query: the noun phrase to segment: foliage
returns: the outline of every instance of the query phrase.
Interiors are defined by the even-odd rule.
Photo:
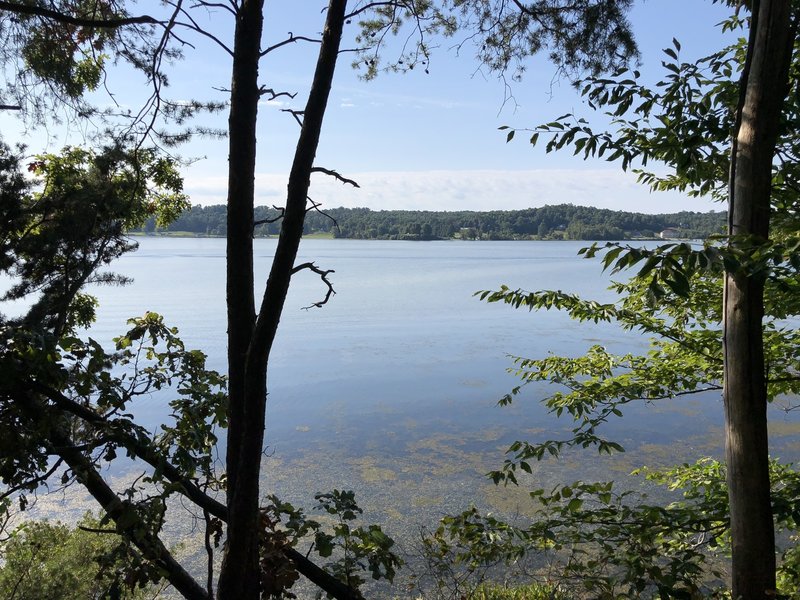
[[[287,564],[281,548],[294,547],[309,537],[313,539],[312,550],[323,559],[334,559],[324,562],[324,569],[353,589],[359,588],[366,582],[362,574],[368,572],[373,580],[384,579],[391,582],[402,562],[392,549],[394,541],[386,535],[378,525],[352,527],[352,523],[364,511],[357,505],[353,491],[335,491],[314,495],[317,504],[314,508],[323,512],[335,519],[332,524],[307,518],[303,511],[273,496],[268,497],[269,503],[261,509],[262,539],[261,549],[262,583],[264,597],[279,597],[296,598],[288,589],[299,577],[298,573]]]
[[[725,215],[720,212],[703,213],[686,211],[672,214],[641,214],[571,205],[553,205],[537,208],[507,211],[403,211],[387,210],[375,211],[365,208],[335,208],[307,214],[304,226],[305,235],[320,232],[330,233],[338,238],[426,240],[435,239],[482,239],[486,240],[535,239],[616,240],[633,238],[655,238],[664,229],[676,229],[681,238],[703,239],[722,232],[725,225]],[[211,206],[196,205],[185,211],[166,227],[158,227],[152,218],[139,232],[190,232],[200,235],[224,236],[226,232],[226,210],[223,205]],[[256,235],[278,235],[280,214],[276,209],[260,206],[255,209]]]
[[[87,600],[113,597],[131,600],[152,598],[158,589],[144,581],[134,582],[125,580],[130,573],[124,562],[135,560],[130,548],[121,537],[112,532],[100,533],[98,520],[87,513],[78,523],[77,528],[70,528],[64,524],[45,521],[30,521],[20,525],[0,547],[3,565],[0,569],[0,595],[9,600]]]
[[[153,80],[160,76],[154,71],[155,64],[145,58],[156,50],[156,41],[153,36],[156,19],[147,16],[133,17],[126,11],[126,3],[118,0],[58,0],[39,7],[36,3],[23,3],[20,10],[12,11],[6,6],[0,14],[0,64],[5,76],[4,86],[0,90],[0,104],[16,106],[24,118],[35,123],[43,123],[59,116],[74,117],[74,111],[84,118],[103,112],[90,104],[86,96],[100,87],[104,80],[108,66],[121,59]],[[179,56],[169,49],[161,49],[172,58]],[[33,5],[44,10],[29,10]],[[65,17],[54,20],[53,15]]]
[[[262,48],[263,2],[160,2],[158,18],[128,15],[129,2],[60,0],[54,2],[4,2],[0,18],[5,86],[0,94],[3,103],[16,102],[27,120],[45,120],[49,107],[80,119],[103,112],[112,135],[127,141],[135,137],[135,150],[115,148],[98,154],[68,151],[61,157],[44,157],[31,167],[44,178],[40,193],[21,190],[4,238],[2,270],[16,279],[8,299],[37,295],[33,308],[20,318],[2,319],[0,358],[0,428],[12,434],[3,440],[0,468],[9,498],[15,494],[24,507],[29,494],[61,472],[63,485],[78,482],[98,501],[119,533],[140,551],[147,577],[166,576],[186,597],[203,598],[210,596],[212,568],[205,589],[172,556],[159,537],[170,497],[181,493],[204,511],[208,553],[226,521],[227,542],[220,577],[220,598],[258,596],[259,472],[263,444],[267,365],[290,281],[298,269],[295,260],[307,208],[308,186],[345,23],[361,23],[363,53],[378,52],[388,34],[399,33],[404,19],[411,21],[410,66],[427,57],[427,19],[441,16],[427,0],[358,3],[349,15],[344,0],[330,1],[321,40],[296,35]],[[183,199],[169,163],[140,150],[148,139],[171,145],[207,129],[183,129],[185,120],[204,108],[229,108],[228,330],[229,366],[227,379],[205,368],[203,354],[186,349],[175,332],[151,312],[136,320],[110,353],[93,340],[79,340],[73,333],[92,320],[94,303],[80,291],[88,283],[123,283],[123,278],[97,271],[133,246],[124,237],[125,229],[137,226],[155,188],[169,192],[155,201],[174,217]],[[260,308],[252,266],[253,206],[257,106],[265,94],[295,98],[293,93],[267,89],[258,78],[258,62],[267,54],[296,41],[320,41],[318,61],[305,109],[287,111],[302,124],[290,177],[278,245]],[[469,19],[468,8],[483,10],[483,3],[457,2],[444,6],[467,20],[444,16],[445,34],[466,23],[479,26],[480,47],[503,52],[502,44],[509,43],[508,58],[494,64],[484,55],[489,68],[501,68],[552,41],[561,46],[553,54],[566,66],[603,68],[635,53],[624,14],[631,0],[514,3],[509,15],[488,31]],[[351,495],[336,493],[319,497],[325,510],[339,516],[333,534],[315,536],[318,553],[333,554],[339,546],[343,557],[334,571],[350,584],[360,581],[354,567],[363,564],[374,576],[392,577],[396,564],[389,551],[392,543],[376,528],[351,528],[356,511]],[[195,36],[218,45],[234,60],[226,103],[169,102],[162,93],[168,81],[161,66],[181,53],[175,48],[192,47]],[[122,60],[144,73],[151,95],[139,109],[98,111],[84,94],[105,83],[106,67]],[[142,394],[157,393],[172,406],[174,422],[152,435],[132,419],[133,406]],[[103,478],[101,467],[116,460],[120,449],[147,473],[118,494]],[[214,427],[228,425],[226,481],[213,474]],[[237,25],[231,41],[202,28],[195,16],[209,12],[222,15]],[[346,599],[359,594],[318,577],[314,582]],[[286,550],[297,569],[315,573],[306,556]],[[213,496],[226,484],[226,506]],[[553,36],[548,28],[568,26],[564,35]],[[177,133],[161,129],[174,124],[182,128]]]
[[[4,495],[16,492],[22,509],[27,505],[27,493],[35,491],[43,481],[42,477],[54,473],[63,462],[59,459],[53,467],[50,456],[59,455],[51,432],[69,426],[73,442],[80,445],[88,466],[96,468],[122,458],[117,452],[121,449],[127,458],[138,458],[152,465],[154,472],[141,481],[133,482],[126,492],[132,517],[138,514],[160,529],[167,496],[181,490],[173,472],[164,473],[163,465],[179,466],[189,479],[199,478],[214,485],[212,448],[216,440],[214,428],[225,423],[224,377],[205,368],[205,356],[199,351],[185,349],[174,328],[165,327],[159,315],[148,313],[141,318],[130,320],[131,330],[117,340],[117,352],[107,353],[96,341],[67,336],[57,340],[46,334],[33,335],[26,331],[7,327],[2,329],[3,350],[0,357],[2,411],[0,421],[7,434],[3,437],[0,473],[9,490]],[[175,394],[169,405],[172,409],[173,424],[162,425],[162,431],[154,436],[132,420],[130,412],[140,398],[147,398],[158,392]],[[61,477],[62,484],[83,480],[87,474],[70,464]],[[31,383],[47,400],[36,402],[21,398]],[[32,428],[41,431],[41,438],[32,438],[28,433]],[[158,494],[151,495],[153,485],[163,486]]]
[[[577,321],[609,322],[651,338],[647,353],[616,355],[598,344],[579,357],[515,358],[514,372],[523,382],[499,402],[506,405],[516,399],[531,381],[548,381],[555,389],[543,402],[555,415],[572,417],[574,425],[568,437],[537,442],[517,441],[510,446],[504,465],[489,475],[496,483],[517,484],[519,472],[532,473],[531,461],[557,456],[568,449],[594,447],[600,452],[620,452],[624,447],[602,434],[606,422],[623,416],[624,407],[633,402],[656,404],[680,395],[722,390],[722,274],[739,273],[765,283],[764,352],[767,358],[767,396],[795,398],[800,390],[797,329],[792,317],[800,313],[796,294],[798,258],[796,207],[797,96],[792,95],[786,106],[773,174],[773,241],[740,236],[708,240],[704,245],[670,244],[648,249],[616,244],[584,249],[586,257],[598,256],[613,274],[637,266],[639,271],[627,282],[611,285],[620,298],[616,302],[599,303],[556,291],[528,292],[506,288],[478,293],[482,299],[531,310],[560,309]],[[558,580],[593,598],[646,597],[672,598],[725,597],[724,571],[731,550],[728,494],[725,466],[707,458],[661,472],[644,471],[650,481],[682,493],[682,498],[666,505],[654,504],[638,493],[617,490],[613,482],[578,482],[529,493],[537,508],[532,521],[512,524],[473,509],[444,520],[430,542],[433,547],[472,567],[497,560],[512,561],[529,554],[540,554],[562,573]],[[605,110],[613,131],[594,131],[586,120],[569,113],[532,131],[531,144],[548,135],[547,152],[571,147],[576,154],[619,162],[624,169],[637,166],[640,180],[655,190],[674,189],[700,195],[726,196],[730,139],[738,97],[737,75],[745,57],[745,41],[697,62],[679,62],[680,43],[665,50],[666,77],[652,88],[641,83],[638,71],[621,71],[610,77],[588,79],[581,89],[591,108]],[[782,559],[778,567],[779,594],[786,598],[796,595],[798,513],[796,509],[798,469],[772,461],[770,468],[772,507]],[[654,160],[668,165],[668,172],[645,170]],[[722,26],[727,29],[741,25],[736,16]]]
[[[42,179],[36,189],[30,191],[29,184],[21,185],[20,160],[7,146],[0,144],[5,179],[15,183],[15,187],[5,189],[0,213],[4,226],[0,235],[0,270],[10,275],[14,284],[3,296],[3,300],[17,300],[33,294],[40,295],[26,319],[63,332],[65,327],[92,322],[92,303],[78,293],[83,286],[90,283],[120,284],[125,278],[98,270],[135,246],[124,236],[127,228],[139,226],[151,215],[165,225],[189,205],[182,191],[182,181],[173,160],[158,156],[154,150],[131,150],[116,146],[95,152],[79,148],[67,148],[59,155],[50,154],[39,156],[28,165],[28,170]]]
[[[25,314],[0,319],[0,427],[5,432],[0,443],[0,476],[4,485],[3,500],[13,498],[23,511],[41,486],[55,485],[55,475],[63,487],[78,481],[103,500],[104,522],[112,516],[123,539],[155,554],[162,551],[142,542],[162,528],[168,496],[196,488],[195,480],[212,489],[220,485],[213,474],[214,428],[225,424],[225,378],[205,367],[204,353],[186,349],[176,333],[153,312],[130,321],[131,329],[117,340],[117,350],[107,352],[96,340],[77,338],[75,329],[93,321],[95,301],[81,290],[88,283],[124,283],[125,278],[98,270],[134,246],[125,236],[125,230],[154,214],[166,220],[182,209],[185,201],[174,163],[147,150],[127,151],[117,147],[97,153],[69,147],[63,154],[38,157],[29,167],[43,179],[38,183],[5,188],[2,269],[14,283],[3,299],[22,299],[34,294]],[[99,475],[105,465],[132,458],[151,466],[149,476],[133,481],[113,503],[110,489]],[[141,398],[160,393],[172,410],[172,420],[155,435],[133,421],[131,412]],[[152,556],[139,555],[129,582],[161,580],[164,570]],[[3,146],[6,180],[20,182],[19,159]],[[12,508],[4,501],[4,512]]]
[[[530,525],[519,528],[472,511],[445,521],[437,535],[461,548],[470,560],[487,560],[481,555],[490,548],[490,558],[508,560],[532,552],[546,551],[563,561],[565,578],[595,597],[642,596],[648,594],[673,598],[724,593],[722,564],[730,551],[727,494],[724,465],[703,458],[695,464],[649,474],[647,479],[683,493],[685,500],[664,506],[649,504],[646,498],[628,491],[616,492],[613,483],[576,483],[530,493],[541,507]],[[562,310],[577,321],[607,322],[651,336],[648,353],[616,355],[603,346],[594,345],[581,357],[550,356],[539,359],[515,358],[513,371],[523,382],[499,402],[508,405],[520,395],[530,381],[548,381],[556,388],[543,402],[555,416],[570,416],[575,423],[569,435],[561,439],[513,442],[503,466],[489,475],[496,483],[517,484],[519,472],[532,473],[531,461],[557,456],[568,449],[594,447],[600,452],[621,452],[625,448],[602,434],[607,421],[623,417],[623,410],[631,403],[657,404],[682,395],[720,391],[722,378],[721,333],[721,264],[710,262],[707,269],[695,272],[681,284],[662,285],[641,271],[628,282],[611,285],[619,300],[603,304],[558,291],[527,292],[505,288],[479,294],[487,302],[503,302],[517,308]],[[798,313],[797,301],[785,294],[786,279],[772,278],[766,291],[768,315],[763,324],[765,349],[769,362],[768,397],[795,398],[799,391],[797,346],[800,333],[785,316]],[[793,465],[773,463],[771,468],[774,517],[778,529],[790,543],[783,548],[778,574],[783,594],[795,591],[797,516],[795,497],[798,472]],[[612,247],[602,260],[614,269],[620,260],[636,262],[638,250]],[[473,537],[485,528],[508,544],[500,551]],[[694,258],[715,250],[712,245],[704,250],[686,249]]]
[[[532,553],[542,555],[542,581],[555,581],[573,597],[612,598],[670,598],[725,597],[723,561],[730,551],[727,493],[724,465],[711,459],[702,459],[698,462],[660,471],[641,470],[650,481],[681,494],[681,498],[666,505],[650,504],[646,495],[630,491],[618,491],[613,482],[577,482],[559,485],[550,490],[535,490],[530,493],[534,512],[529,524],[511,524],[490,515],[482,515],[474,508],[442,520],[440,527],[426,540],[429,555],[467,566],[468,573],[477,573],[481,567],[499,562],[512,562]],[[797,589],[797,549],[795,545],[800,519],[794,499],[800,483],[796,467],[772,461],[771,466],[775,521],[786,542],[781,549],[783,559],[779,571],[781,597],[790,598]]]
[[[652,336],[649,351],[643,355],[630,354],[615,355],[602,345],[592,346],[585,355],[577,358],[551,355],[542,359],[514,358],[515,368],[510,370],[524,382],[502,399],[500,404],[509,404],[531,381],[550,381],[558,390],[543,401],[556,416],[569,415],[576,422],[569,438],[533,443],[518,441],[509,449],[510,457],[501,470],[492,473],[493,480],[516,482],[515,472],[519,469],[530,472],[528,460],[556,456],[569,447],[595,447],[601,452],[623,451],[622,445],[602,437],[602,424],[622,416],[622,408],[633,402],[661,403],[679,395],[719,390],[722,371],[719,319],[721,307],[719,279],[696,276],[691,283],[692,293],[686,298],[666,289],[656,305],[650,301],[649,281],[635,278],[626,283],[614,283],[613,288],[620,298],[616,303],[600,303],[557,291],[529,293],[504,287],[496,292],[481,292],[480,296],[490,302],[504,302],[518,308],[563,310],[574,320],[615,323],[627,330],[637,330]],[[775,355],[791,356],[795,336],[782,337],[775,335]],[[779,332],[780,324],[776,321],[772,328]]]
[[[463,32],[467,38],[459,43],[459,49],[469,41],[475,46],[477,60],[490,71],[501,74],[509,73],[518,80],[525,71],[526,58],[547,50],[550,59],[559,69],[570,75],[605,72],[616,68],[639,56],[627,16],[633,0],[588,0],[570,1],[538,0],[510,3],[502,1],[448,0],[439,3],[428,0],[413,0],[396,3],[379,3],[375,9],[359,22],[361,29],[357,42],[368,50],[360,53],[353,66],[364,69],[365,78],[375,77],[381,68],[389,70],[412,70],[419,65],[428,72],[431,48],[426,40],[438,33],[449,38]],[[399,57],[384,67],[380,54],[385,54],[386,32],[399,33],[405,20],[414,23],[419,33],[418,43],[405,43]]]
[[[559,592],[558,589],[548,585],[533,584],[521,585],[503,585],[487,583],[479,586],[470,596],[473,600],[567,600],[569,597]]]

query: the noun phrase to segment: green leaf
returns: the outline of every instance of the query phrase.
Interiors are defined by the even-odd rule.
[[[579,511],[582,508],[584,500],[578,498],[574,498],[567,504],[567,510],[572,513]]]

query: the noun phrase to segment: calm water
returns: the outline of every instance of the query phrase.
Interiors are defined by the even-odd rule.
[[[332,277],[337,294],[321,309],[302,310],[324,296],[324,286],[311,272],[298,275],[284,313],[269,372],[270,392],[268,425],[270,446],[293,441],[299,430],[338,430],[357,421],[387,430],[410,418],[426,429],[478,430],[492,423],[519,424],[518,410],[498,410],[493,404],[516,383],[506,372],[508,355],[541,356],[549,352],[579,354],[591,344],[601,343],[624,351],[646,345],[639,335],[622,333],[610,326],[577,325],[557,312],[532,313],[480,302],[472,293],[505,285],[530,289],[559,289],[597,298],[611,298],[597,262],[579,258],[576,251],[586,243],[520,242],[436,242],[418,243],[334,240],[304,240],[299,261],[312,260],[322,268],[336,270]],[[101,301],[100,320],[90,335],[106,342],[124,330],[126,318],[150,309],[163,314],[167,322],[179,327],[186,342],[207,352],[212,368],[225,369],[224,240],[144,238],[137,252],[122,259],[115,270],[135,279],[131,287],[95,289]],[[256,240],[256,267],[262,282],[265,278],[276,240]],[[154,426],[164,413],[158,399],[153,398],[139,409],[141,417]],[[532,402],[523,413],[539,414]]]
[[[638,333],[622,332],[609,325],[576,324],[555,311],[534,313],[479,302],[472,293],[505,285],[531,290],[558,289],[602,300],[612,298],[598,262],[576,256],[583,242],[426,242],[307,240],[302,243],[299,261],[313,261],[321,268],[334,270],[335,297],[322,309],[301,310],[324,296],[325,288],[311,272],[298,275],[290,293],[271,361],[263,488],[301,505],[310,505],[315,493],[343,487],[356,490],[367,517],[382,523],[409,547],[419,524],[432,525],[444,513],[462,510],[472,503],[489,510],[523,515],[530,505],[525,492],[491,486],[483,474],[503,463],[503,450],[514,440],[564,436],[571,422],[551,418],[537,403],[548,389],[546,384],[528,386],[526,394],[513,407],[499,408],[495,402],[518,382],[505,372],[511,354],[537,358],[552,353],[578,355],[597,342],[617,352],[645,349],[647,342]],[[135,279],[130,287],[94,289],[101,302],[100,319],[90,335],[105,343],[125,331],[125,319],[149,309],[161,313],[169,324],[179,327],[188,346],[204,349],[213,368],[225,370],[224,239],[141,238],[139,250],[117,262],[115,270]],[[624,479],[631,469],[642,464],[661,466],[722,452],[722,406],[718,393],[628,409],[623,420],[609,425],[608,433],[629,451],[612,459],[584,450],[536,466],[528,484],[539,487],[580,479]],[[773,453],[789,459],[799,456],[797,419],[774,410]],[[162,398],[152,397],[134,409],[140,420],[155,428],[167,412]],[[256,268],[262,283],[265,279],[275,240],[256,240]],[[636,479],[625,485],[644,485]]]
[[[302,310],[324,296],[324,286],[311,272],[298,275],[289,296],[270,365],[267,443],[274,457],[292,461],[303,450],[332,444],[349,458],[366,456],[377,451],[398,459],[412,443],[429,435],[475,438],[493,431],[494,447],[534,429],[567,429],[569,422],[550,420],[536,402],[547,390],[546,384],[530,386],[525,398],[509,409],[495,407],[496,401],[517,383],[506,371],[510,355],[537,357],[551,353],[580,355],[591,344],[602,343],[614,351],[643,350],[648,342],[640,335],[607,325],[579,324],[554,311],[531,312],[479,301],[472,293],[505,285],[531,290],[558,289],[602,300],[612,299],[598,261],[582,259],[576,253],[586,242],[416,242],[336,240],[305,240],[298,261],[313,261],[322,268],[332,269],[336,295],[321,309]],[[138,251],[121,259],[115,270],[135,279],[129,287],[96,289],[101,302],[100,320],[90,334],[105,342],[125,330],[125,319],[151,309],[162,314],[168,323],[179,326],[187,345],[205,350],[212,368],[225,369],[224,239],[143,238]],[[711,394],[688,400],[635,409],[611,429],[631,449],[658,444],[703,445],[714,454],[722,412],[719,395]],[[257,280],[264,282],[276,240],[259,240],[255,244]],[[162,401],[153,397],[138,408],[140,418],[154,427],[165,415]]]

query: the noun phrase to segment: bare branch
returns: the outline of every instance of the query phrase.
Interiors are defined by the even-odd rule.
[[[297,95],[297,93],[281,92],[276,92],[271,88],[266,88],[262,85],[259,89],[259,95],[262,96],[268,94],[270,95],[270,101],[280,97],[287,97],[293,100]]]
[[[259,220],[254,221],[254,227],[259,225],[273,223],[278,221],[283,218],[285,212],[285,208],[277,206],[278,205],[273,205],[273,209],[277,210],[280,214],[274,218],[267,218]]]
[[[288,32],[289,37],[285,40],[267,48],[260,53],[261,58],[262,57],[271,52],[279,48],[291,43],[295,43],[299,41],[304,41],[314,43],[322,43],[322,39],[316,39],[310,38],[303,36],[294,36],[293,32]]]
[[[189,21],[187,22],[182,22],[176,21],[176,25],[184,27],[201,35],[211,40],[232,57],[233,57],[233,52],[231,48],[216,36],[211,33],[199,25],[186,9],[180,9],[181,14]]]
[[[301,127],[303,126],[303,122],[301,118],[305,113],[305,111],[296,110],[292,109],[281,109],[281,112],[285,112],[290,113]]]
[[[233,17],[237,17],[237,7],[232,3],[227,4],[214,2],[198,1],[196,5],[206,8],[218,8],[226,11],[230,13]]]
[[[356,188],[360,188],[359,184],[355,181],[351,179],[346,178],[341,175],[336,171],[321,167],[314,167],[311,169],[311,173],[320,172],[333,177],[344,184],[349,184]]]
[[[150,76],[153,89],[151,95],[139,111],[130,127],[133,128],[133,124],[143,121],[148,111],[151,111],[150,121],[146,125],[145,130],[137,146],[137,150],[143,145],[149,133],[154,130],[162,102],[161,89],[165,82],[164,78],[160,73],[160,69],[164,52],[175,25],[178,16],[182,10],[183,0],[177,0],[170,18],[164,26],[164,31],[154,51],[150,67]]]
[[[0,104],[0,110],[22,110],[22,107],[18,105],[10,105]]]
[[[327,291],[324,299],[314,303],[306,307],[302,307],[304,311],[314,307],[319,308],[326,304],[335,293],[336,293],[331,283],[327,277],[330,274],[336,272],[333,270],[323,270],[319,268],[311,262],[307,262],[296,266],[292,269],[291,274],[293,275],[303,270],[310,270],[319,275],[321,279],[327,286]]]
[[[325,217],[332,221],[337,230],[337,231],[341,231],[337,220],[331,215],[325,212],[320,209],[321,203],[316,203],[311,197],[307,197],[308,202],[310,202],[311,206],[305,210],[307,214],[310,210],[314,210]]]

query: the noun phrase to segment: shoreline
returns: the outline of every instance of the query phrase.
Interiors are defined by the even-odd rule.
[[[531,237],[517,237],[486,239],[475,239],[455,237],[446,238],[440,237],[423,238],[413,237],[378,237],[374,238],[362,237],[337,237],[332,234],[323,232],[316,232],[303,235],[301,239],[380,241],[415,242],[448,241],[479,242],[508,241],[577,242],[609,242],[613,241],[638,242],[693,242],[702,241],[695,238],[670,238],[648,237],[636,237],[617,239],[569,239],[553,237],[540,238],[535,236]],[[203,234],[187,231],[163,232],[146,232],[136,231],[127,233],[128,236],[136,238],[148,238],[200,239],[204,238],[213,239],[226,239],[225,235],[209,234]],[[254,239],[278,239],[279,235],[254,235]]]

